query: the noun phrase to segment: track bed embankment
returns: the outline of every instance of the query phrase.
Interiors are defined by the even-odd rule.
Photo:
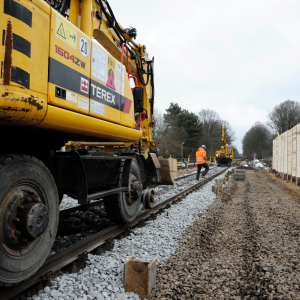
[[[157,269],[157,284],[153,292],[153,299],[274,299],[300,299],[300,274],[299,270],[300,228],[300,199],[285,193],[283,186],[275,182],[264,172],[245,171],[245,180],[239,181],[231,180],[225,192],[217,197],[216,201],[212,204],[202,218],[195,220],[192,226],[188,228],[181,238],[182,245],[176,250],[176,254]]]

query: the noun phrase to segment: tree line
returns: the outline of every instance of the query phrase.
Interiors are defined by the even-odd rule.
[[[172,157],[181,158],[181,148],[183,151],[183,157],[194,157],[197,150],[201,145],[205,144],[207,148],[207,156],[214,156],[216,151],[220,149],[221,145],[221,126],[226,125],[226,135],[227,143],[230,144],[234,141],[235,137],[234,131],[230,124],[226,120],[222,120],[215,110],[203,109],[196,114],[180,107],[177,103],[171,103],[164,113],[156,109],[154,113],[156,124],[153,131],[153,137],[157,142],[159,154],[166,158],[172,155]]]
[[[276,105],[268,115],[268,120],[265,124],[261,122],[257,122],[253,124],[251,128],[247,131],[242,140],[243,154],[250,158],[255,154],[257,155],[257,158],[266,158],[272,156],[273,140],[277,137],[277,132],[281,134],[290,129],[300,123],[300,105],[298,102],[291,100],[287,100],[277,105]]]

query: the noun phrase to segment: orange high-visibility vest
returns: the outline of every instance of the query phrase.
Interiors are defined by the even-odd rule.
[[[197,164],[202,164],[206,163],[206,160],[203,158],[206,157],[206,152],[203,148],[199,148],[197,152],[196,153],[196,158]]]

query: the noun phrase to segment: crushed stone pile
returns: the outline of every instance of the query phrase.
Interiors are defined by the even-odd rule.
[[[216,200],[202,216],[194,221],[193,225],[189,227],[181,237],[182,245],[173,256],[157,269],[157,284],[153,290],[152,299],[233,299],[238,300],[251,299],[255,300],[262,299],[272,300],[283,299],[300,299],[300,274],[299,270],[300,228],[300,210],[299,199],[291,196],[279,185],[263,172],[246,171],[244,181],[237,181],[231,180],[224,193],[218,196]]]

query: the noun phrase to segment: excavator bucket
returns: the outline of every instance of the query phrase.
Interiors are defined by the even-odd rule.
[[[159,158],[158,160],[159,160],[161,167],[159,170],[160,171],[161,181],[158,183],[161,185],[174,185],[175,177],[175,176],[177,172],[177,160],[173,158],[163,159]]]

